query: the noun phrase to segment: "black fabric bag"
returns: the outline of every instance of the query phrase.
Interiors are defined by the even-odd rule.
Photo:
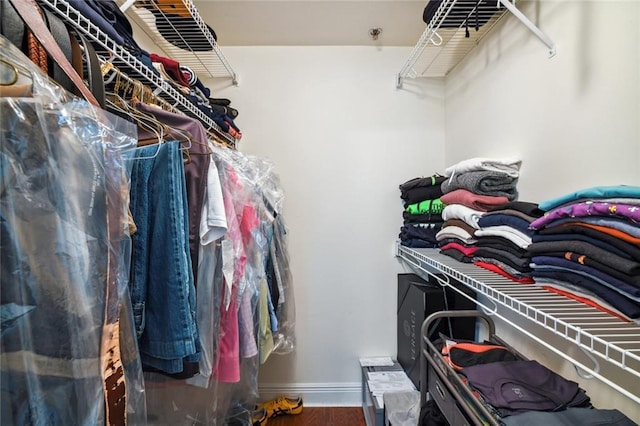
[[[441,28],[456,28],[472,26],[477,30],[483,25],[488,22],[492,15],[500,9],[497,6],[499,0],[484,0],[468,1],[460,1],[455,4],[449,12],[447,16],[438,27]],[[443,0],[430,0],[427,4],[423,12],[423,20],[426,24],[430,23],[440,5],[442,4]]]
[[[448,423],[434,400],[433,399],[426,402],[421,408],[418,426],[448,426]]]
[[[507,348],[503,346],[490,343],[464,342],[452,342],[446,337],[447,344],[443,345],[442,350],[442,355],[451,367],[455,370],[459,371],[466,367],[494,362],[511,361],[520,360],[517,356]]]
[[[555,411],[564,409],[568,407],[590,407],[590,400],[584,390],[580,388],[576,382],[570,381],[555,373],[537,362],[538,361],[512,361],[488,363],[464,368],[462,372],[467,378],[472,388],[480,392],[486,401],[498,410],[501,416],[509,415],[532,410],[545,411]]]

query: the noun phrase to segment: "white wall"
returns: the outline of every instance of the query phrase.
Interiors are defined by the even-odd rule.
[[[446,148],[445,163],[449,165],[469,157],[516,157],[524,160],[519,185],[521,200],[537,202],[578,189],[597,185],[640,184],[640,2],[601,1],[543,1],[534,3],[519,3],[521,10],[557,43],[557,56],[547,60],[546,48],[514,18],[506,19],[447,78],[445,95],[446,127]],[[499,333],[530,356],[535,357],[565,376],[580,383],[588,392],[597,407],[617,407],[635,420],[640,420],[640,407],[603,384],[578,378],[570,364],[506,328],[499,328]],[[621,370],[613,369],[605,375],[627,383],[629,389],[637,389],[637,378],[630,380]],[[555,341],[556,346],[565,352],[573,349],[565,341]],[[591,365],[583,356],[578,359]],[[545,336],[546,340],[553,341],[552,336]]]
[[[402,222],[398,185],[408,179],[442,170],[444,163],[444,106],[442,81],[425,81],[409,84],[401,91],[395,90],[395,76],[409,53],[409,48],[345,47],[227,47],[223,51],[239,74],[239,87],[216,81],[207,82],[217,97],[228,97],[241,113],[236,121],[244,135],[238,147],[243,152],[269,158],[275,163],[285,192],[285,219],[290,230],[289,244],[295,293],[297,345],[295,353],[285,356],[274,356],[260,369],[261,397],[290,392],[303,393],[306,405],[360,405],[360,373],[358,357],[396,354],[396,273],[402,271],[391,250]]]
[[[557,43],[557,55],[549,60],[546,47],[512,16],[507,18],[448,77],[446,85],[446,163],[450,164],[471,156],[514,156],[524,159],[519,186],[522,198],[538,201],[584,187],[613,184],[640,184],[640,11],[640,1],[542,1],[521,3],[520,9]]]

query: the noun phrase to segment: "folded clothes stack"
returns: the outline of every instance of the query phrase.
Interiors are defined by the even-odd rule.
[[[530,264],[530,254],[527,249],[531,243],[533,232],[529,227],[531,223],[541,216],[542,212],[535,203],[520,201],[513,201],[485,212],[478,222],[481,229],[476,233],[478,250],[474,261],[477,265],[498,273],[514,281],[532,284]]]
[[[533,276],[537,284],[585,302],[625,319],[640,321],[640,187],[619,185],[588,188],[540,203],[540,208],[545,211],[543,216],[531,223],[530,227],[535,231],[528,249],[532,257]]]
[[[402,245],[415,248],[432,248],[437,246],[436,235],[443,225],[442,213],[444,205],[440,198],[442,194],[441,185],[446,178],[436,174],[429,177],[418,177],[405,182],[399,186],[404,207],[403,215],[404,223],[401,228],[399,236]]]
[[[209,88],[205,87],[193,69],[187,66],[181,64],[176,60],[151,53],[149,58],[156,72],[169,84],[182,94],[203,113],[217,124],[223,132],[228,133],[232,138],[239,139],[243,136],[240,130],[235,124],[234,120],[238,115],[238,111],[230,106],[231,101],[227,99],[221,99],[211,98],[211,92]]]
[[[512,212],[518,212],[524,215],[536,206],[517,202],[518,195],[517,186],[521,161],[480,158],[472,158],[458,163],[446,169],[445,174],[448,178],[442,185],[443,194],[442,200],[447,206],[443,211],[444,226],[436,237],[442,253],[463,262],[472,263],[501,274],[515,281],[531,282],[530,278],[522,274],[528,267],[529,259],[521,257],[530,241],[527,219]]]

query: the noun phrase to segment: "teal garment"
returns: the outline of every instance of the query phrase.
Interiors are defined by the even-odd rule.
[[[618,185],[616,186],[599,186],[580,190],[555,198],[541,202],[538,207],[544,211],[548,211],[554,208],[572,201],[584,199],[597,198],[640,198],[640,187],[623,185]]]
[[[427,200],[417,203],[408,205],[406,208],[406,212],[413,214],[441,214],[443,210],[446,205],[439,199]]]

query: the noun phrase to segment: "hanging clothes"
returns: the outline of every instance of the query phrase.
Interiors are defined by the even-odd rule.
[[[189,234],[187,218],[187,199],[182,154],[178,141],[137,148],[134,158],[131,179],[131,211],[138,228],[132,239],[132,260],[130,288],[134,317],[143,364],[171,374],[183,372],[183,361],[195,363],[199,362],[199,345],[195,309],[195,288],[189,248]]]
[[[210,150],[208,146],[208,139],[206,131],[200,122],[192,118],[163,110],[157,107],[135,102],[134,107],[143,112],[154,116],[157,120],[171,128],[181,130],[189,135],[191,139],[187,149],[189,158],[184,167],[187,202],[189,250],[192,264],[191,269],[197,279],[199,244],[200,222],[207,185],[207,178],[210,160]]]
[[[143,382],[126,291],[128,270],[129,228],[126,169],[122,153],[135,143],[134,128],[126,122],[103,112],[98,113],[84,101],[73,99],[54,85],[15,47],[0,36],[1,73],[14,72],[18,81],[30,85],[32,97],[0,98],[0,229],[2,246],[0,263],[1,359],[0,365],[2,401],[0,424],[120,424],[145,422],[146,417]]]

